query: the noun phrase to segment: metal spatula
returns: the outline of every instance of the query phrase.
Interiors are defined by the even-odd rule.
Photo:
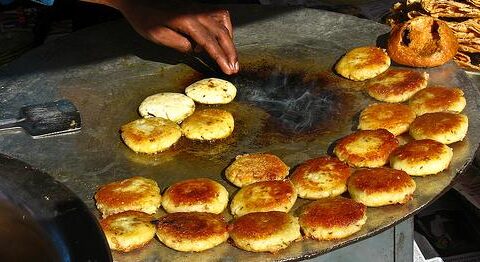
[[[15,128],[22,128],[34,138],[41,138],[73,132],[80,130],[81,126],[81,118],[79,112],[73,103],[67,100],[58,100],[58,101],[26,106],[22,107],[20,110],[19,118],[15,119],[8,119],[0,120],[0,130],[9,130]]]

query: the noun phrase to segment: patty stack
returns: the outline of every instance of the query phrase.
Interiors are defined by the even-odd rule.
[[[461,67],[470,70],[480,71],[480,0],[408,0],[404,3],[396,3],[392,9],[392,15],[387,19],[387,23],[393,26],[396,24],[401,23],[418,16],[430,16],[444,21],[453,31],[458,40],[459,45],[459,49],[454,59]]]

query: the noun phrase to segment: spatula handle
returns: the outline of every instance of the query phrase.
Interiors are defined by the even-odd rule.
[[[22,119],[4,119],[0,120],[0,130],[4,130],[19,127],[21,127],[21,123],[25,121],[25,118],[20,118]]]

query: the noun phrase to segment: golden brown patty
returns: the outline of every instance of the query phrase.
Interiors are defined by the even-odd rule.
[[[253,154],[246,154],[237,156],[235,160],[225,171],[226,178],[235,185],[241,187],[252,183],[262,181],[281,180],[288,176],[289,168],[281,159],[274,155],[265,153],[257,153]]]
[[[334,152],[341,161],[347,162],[350,166],[359,167],[379,167],[385,165],[389,158],[390,153],[400,144],[393,134],[384,129],[378,129],[376,130],[361,130],[340,139],[334,149]]]
[[[297,191],[290,180],[279,180],[277,181],[262,181],[250,184],[241,188],[234,197],[231,203],[231,211],[234,216],[241,216],[249,213],[258,212],[276,211],[287,212],[293,207],[297,197]]]
[[[416,187],[416,185],[414,181],[406,172],[389,168],[367,168],[355,171],[349,179],[347,184],[350,195],[356,201],[371,207],[381,206],[398,203],[402,204],[407,202],[412,199],[413,193]]]
[[[179,212],[169,214],[159,219],[157,226],[157,236],[162,243],[171,248],[180,251],[190,252],[191,251],[198,252],[212,248],[226,241],[228,237],[227,225],[224,221],[222,216],[210,213],[188,212],[190,213]]]
[[[453,150],[447,146],[439,142],[428,139],[423,140],[415,140],[397,148],[391,155],[390,160],[390,164],[392,168],[405,171],[410,175],[417,176],[423,176],[440,172],[447,168],[453,156]]]
[[[228,192],[222,185],[215,181],[205,178],[198,178],[196,179],[192,179],[186,180],[176,183],[168,188],[163,195],[162,200],[162,205],[168,213],[181,212],[205,212],[217,214],[221,213],[226,207],[228,203]]]
[[[416,117],[415,112],[406,105],[402,104],[394,103],[380,103],[376,104],[371,104],[361,112],[359,119],[359,123],[358,128],[361,130],[366,130],[385,129],[395,135],[399,135],[407,131],[410,125]]]
[[[167,149],[178,141],[182,134],[181,130],[177,124],[169,120],[157,117],[151,117],[153,118],[138,119],[122,126],[121,129],[121,136],[126,145],[134,151],[142,153],[155,153],[163,151]]]
[[[399,69],[391,69],[369,81],[367,89],[369,95],[378,100],[393,103],[406,101],[417,92],[427,86],[429,75],[425,72],[421,73],[415,71]]]
[[[298,223],[298,219],[286,213],[277,211],[272,211],[270,212],[263,212],[249,213],[234,220],[229,227],[229,233],[235,244],[235,245],[244,250],[256,252],[275,252],[285,248],[292,242],[301,238],[300,227]]]
[[[236,87],[231,83],[225,80],[216,78],[206,78],[208,79],[203,79],[196,82],[187,87],[185,90],[186,95],[194,100],[199,103],[208,104],[224,104],[228,103],[232,101],[236,95],[237,91]]]
[[[311,199],[318,199],[320,198],[338,196],[347,190],[346,182],[351,173],[351,168],[343,162],[335,157],[325,156],[320,157],[308,160],[303,163],[296,168],[291,177],[292,182],[297,189],[299,197]]]
[[[466,115],[447,112],[438,112],[434,113],[427,113],[417,117],[413,123],[411,124],[409,133],[415,140],[426,139],[432,139],[444,144],[450,144],[464,139],[468,129],[468,119]]]
[[[212,140],[226,138],[233,132],[234,128],[234,120],[232,114],[227,111],[219,109],[205,109],[201,110],[196,111],[182,122],[181,127],[184,134],[187,138],[194,140]]]
[[[335,67],[336,71],[338,73],[346,78],[357,81],[361,81],[372,78],[378,75],[387,70],[390,65],[390,59],[384,50],[380,48],[372,46],[366,46],[362,47],[355,48],[346,53],[338,62]]]
[[[109,246],[112,250],[116,250],[126,252],[142,247],[154,238],[156,230],[154,224],[152,224],[153,218],[151,215],[142,212],[134,211],[127,211],[118,213],[101,220],[100,224],[108,242]]]
[[[96,192],[95,197],[97,207],[104,217],[117,213],[129,210],[140,211],[150,214],[154,214],[160,205],[161,199],[160,190],[156,182],[153,180],[138,176],[127,179],[110,183],[103,186]]]
[[[306,205],[303,209],[299,217],[299,223],[306,237],[309,237],[320,240],[329,240],[343,238],[348,236],[360,230],[363,224],[365,224],[367,218],[366,213],[366,206],[353,200],[341,197],[335,197],[318,200]]]
[[[464,109],[466,105],[466,101],[462,90],[458,88],[436,87],[428,87],[416,93],[409,101],[409,106],[415,111],[417,115],[422,115],[426,113],[440,112],[444,111],[455,112],[460,112]]]

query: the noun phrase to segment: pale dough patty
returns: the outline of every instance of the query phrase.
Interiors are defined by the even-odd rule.
[[[103,219],[100,222],[101,227],[105,235],[110,248],[110,249],[125,252],[127,252],[144,246],[154,238],[156,230],[155,225],[151,222],[154,220],[152,216],[143,212],[133,211],[126,211],[120,213],[114,214]]]
[[[226,224],[222,216],[210,213],[188,212],[179,212],[177,213],[172,213],[160,218],[157,224],[157,236],[162,243],[169,247],[178,251],[191,252],[200,252],[214,247],[226,241],[229,236]]]
[[[225,171],[225,175],[228,180],[238,187],[242,187],[246,185],[261,181],[282,180],[289,174],[289,168],[281,159],[274,155],[265,153],[256,153],[254,154],[245,154],[237,156],[234,161]]]
[[[361,130],[366,130],[385,129],[387,130],[396,136],[408,131],[410,125],[414,120],[416,116],[415,112],[408,106],[403,104],[395,103],[379,103],[375,104],[372,104],[365,108],[361,113],[359,119],[359,123],[358,128]]]
[[[435,113],[427,113],[417,117],[411,125],[409,132],[412,137],[417,140],[426,139],[431,139],[444,144],[449,144],[463,140],[466,135],[468,128],[468,119],[466,115],[447,112],[437,112]]]
[[[375,77],[388,69],[390,65],[390,59],[385,50],[372,46],[364,46],[355,48],[346,53],[338,62],[335,67],[336,71],[338,73],[346,78],[356,81],[361,81]]]
[[[182,122],[181,126],[183,133],[188,139],[205,141],[206,140],[213,140],[225,138],[229,136],[233,132],[234,128],[234,119],[231,113],[227,111],[218,109],[205,109],[201,110],[197,110],[190,116]]]
[[[391,69],[369,81],[367,88],[368,94],[374,98],[381,101],[393,103],[406,101],[417,92],[427,86],[429,75],[425,72],[420,73],[415,71],[400,69]]]
[[[339,140],[334,149],[334,152],[339,159],[346,162],[351,166],[358,167],[379,167],[386,164],[392,151],[400,144],[393,134],[384,129],[378,129],[376,130],[361,130],[346,136]]]
[[[262,212],[250,213],[235,219],[229,226],[229,233],[236,246],[246,251],[259,252],[271,252],[273,253],[286,248],[294,241],[301,238],[300,228],[297,218],[292,216],[287,213],[276,211],[272,211],[270,212]]]
[[[205,212],[217,214],[221,213],[226,207],[228,203],[228,192],[222,185],[217,182],[207,178],[197,178],[195,179],[189,179],[174,184],[165,191],[162,197],[162,206],[168,213],[181,212]]]
[[[465,108],[466,104],[466,99],[464,98],[464,94],[462,90],[458,88],[436,87],[428,87],[422,90],[421,90],[414,95],[409,101],[409,106],[415,111],[417,115],[422,115],[426,113],[443,112],[441,111],[455,112],[459,113]]]
[[[347,191],[346,182],[351,173],[351,168],[346,164],[335,157],[325,156],[320,157],[308,160],[298,166],[294,171],[291,177],[291,181],[297,189],[299,198],[316,199],[337,196]]]
[[[397,148],[392,154],[390,158],[390,166],[395,169],[402,170],[413,176],[422,176],[439,173],[448,167],[453,155],[453,150],[449,147],[439,142],[428,139],[422,140],[415,140]]]
[[[290,180],[278,180],[276,181],[263,181],[250,184],[241,188],[234,197],[230,205],[231,213],[235,216],[241,216],[249,213],[258,212],[276,211],[289,212],[295,203],[297,196],[297,191]]]
[[[135,152],[152,154],[154,153],[161,152],[169,148],[179,140],[182,134],[180,127],[175,123],[169,120],[157,117],[138,119],[122,126],[121,129],[121,136],[126,145]]]
[[[131,210],[144,212],[150,214],[154,214],[160,205],[161,201],[160,189],[155,181],[147,178],[137,176],[127,179],[114,182],[101,186],[95,194],[96,205],[103,217],[109,216],[109,215],[125,211]]]
[[[228,81],[216,78],[208,78],[196,82],[187,87],[185,90],[186,95],[191,98],[195,101],[199,103],[206,104],[225,104],[231,102],[235,98],[237,91],[236,87]]]
[[[413,198],[413,192],[415,191],[416,185],[414,181],[406,172],[389,168],[366,168],[355,171],[349,179],[347,184],[348,190],[352,199],[365,205],[371,207],[375,207],[393,204],[403,204],[409,201]]]
[[[158,117],[170,120],[176,123],[183,121],[187,117],[193,113],[195,109],[195,104],[193,100],[187,96],[183,94],[177,93],[157,93],[159,94],[152,95],[144,99],[144,100],[140,105],[138,110],[141,116],[146,118],[149,117]]]
[[[330,240],[344,238],[358,232],[365,223],[367,219],[366,210],[366,206],[351,199],[339,197],[317,200],[308,204],[303,208],[299,217],[299,222],[305,236],[311,238],[319,240]]]

